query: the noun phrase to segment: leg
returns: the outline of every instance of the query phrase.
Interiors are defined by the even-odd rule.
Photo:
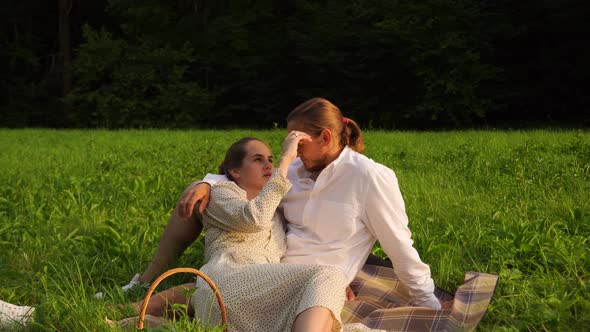
[[[330,310],[324,307],[312,307],[300,313],[295,320],[292,330],[294,332],[306,331],[309,332],[317,332],[332,331],[333,323],[333,318]]]
[[[187,305],[189,316],[193,311],[192,307],[189,302],[192,294],[188,294],[186,290],[195,287],[195,283],[193,282],[167,289],[159,293],[155,294],[151,297],[147,307],[146,314],[153,316],[170,318],[174,315],[173,308],[173,304],[183,304]],[[139,315],[143,301],[131,303],[137,314]]]
[[[167,224],[155,254],[144,273],[139,277],[139,281],[149,283],[158,276],[173,263],[176,258],[193,242],[197,239],[202,230],[203,226],[197,214],[193,214],[186,222],[178,215],[178,207],[176,207],[171,216]]]

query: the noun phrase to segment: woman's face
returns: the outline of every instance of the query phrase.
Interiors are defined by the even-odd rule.
[[[232,176],[238,185],[239,186],[250,194],[258,195],[258,193],[268,181],[274,170],[272,154],[268,147],[263,143],[254,139],[246,144],[246,155],[242,161],[241,167],[230,170]]]
[[[327,165],[327,149],[320,134],[317,136],[305,130],[305,128],[296,121],[288,123],[287,129],[289,133],[294,130],[306,133],[312,137],[312,141],[300,141],[298,148],[298,155],[307,171],[313,172],[323,170]]]

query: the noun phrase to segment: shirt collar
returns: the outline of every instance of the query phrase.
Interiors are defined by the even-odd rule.
[[[344,148],[336,159],[325,168],[331,168],[335,167],[339,164],[343,162],[342,160],[347,158],[352,152],[352,150],[347,146],[344,147]]]
[[[346,145],[337,158],[328,165],[321,173],[328,172],[332,172],[334,168],[350,155],[353,151]],[[306,178],[310,178],[311,173],[305,169],[304,165],[298,157],[299,164],[297,168],[297,174],[299,179]]]

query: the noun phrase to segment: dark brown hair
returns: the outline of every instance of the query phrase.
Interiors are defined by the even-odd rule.
[[[289,113],[287,119],[287,123],[295,121],[302,125],[305,130],[313,135],[319,135],[324,128],[330,129],[336,136],[342,146],[348,146],[353,150],[360,153],[364,152],[364,144],[361,130],[357,123],[351,119],[343,117],[342,113],[339,108],[324,98],[312,98],[302,103]]]
[[[247,153],[246,146],[249,142],[254,141],[258,141],[264,144],[268,147],[267,143],[257,138],[251,137],[245,137],[233,143],[227,151],[223,162],[219,167],[219,174],[227,175],[226,176],[230,181],[235,181],[231,175],[229,171],[232,169],[241,167],[244,159]]]

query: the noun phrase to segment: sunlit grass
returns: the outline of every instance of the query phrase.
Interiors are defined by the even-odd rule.
[[[452,291],[461,283],[466,270],[500,274],[500,283],[488,313],[480,325],[480,330],[523,331],[585,330],[590,324],[590,255],[588,239],[590,235],[590,135],[584,132],[528,131],[522,132],[480,131],[428,133],[374,131],[366,133],[367,156],[395,169],[405,201],[416,246],[424,261],[430,264],[436,283]],[[126,314],[112,309],[108,305],[141,299],[141,293],[124,297],[117,288],[146,267],[179,195],[187,184],[209,172],[215,172],[228,145],[242,136],[257,136],[269,141],[275,153],[280,152],[284,131],[96,131],[0,130],[0,300],[38,307],[37,322],[30,330],[64,331],[103,330],[107,328],[104,318],[118,319]],[[202,243],[195,243],[179,261],[178,266],[200,267],[202,256]],[[164,287],[188,281],[186,276],[175,276],[164,282]],[[197,329],[189,319],[179,319],[178,330]],[[96,301],[91,295],[104,289],[110,296],[104,301]]]

